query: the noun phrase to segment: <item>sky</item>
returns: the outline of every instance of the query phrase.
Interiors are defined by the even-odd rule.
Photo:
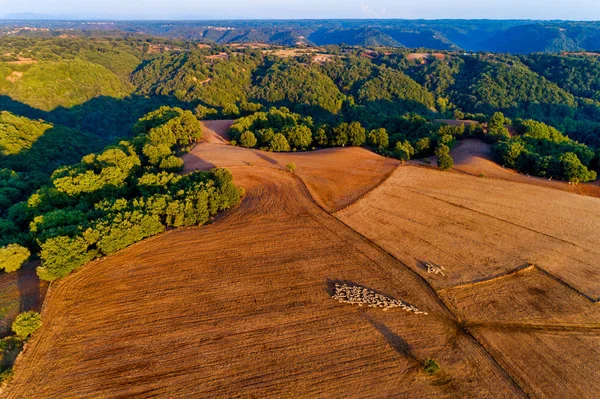
[[[15,13],[33,13],[62,18],[101,19],[248,19],[350,18],[456,19],[557,19],[580,20],[600,20],[600,0],[209,0],[56,0],[0,0],[0,17]]]

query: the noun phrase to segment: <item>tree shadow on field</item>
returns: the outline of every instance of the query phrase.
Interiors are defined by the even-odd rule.
[[[200,157],[192,152],[189,152],[183,156],[184,162],[186,166],[186,171],[188,172],[197,171],[195,170],[207,171],[216,168],[216,165],[211,162],[204,159]]]
[[[278,162],[274,159],[264,154],[263,152],[254,150],[254,151],[251,152],[255,153],[253,154],[264,160],[274,165],[278,165]]]
[[[383,323],[375,320],[368,316],[369,315],[364,314],[363,317],[384,337],[389,345],[398,353],[418,366],[419,362],[414,355],[410,346],[401,336],[395,333],[388,327]]]
[[[30,262],[21,267],[17,272],[17,285],[19,293],[20,302],[19,307],[19,311],[22,312],[33,310],[40,311],[47,289],[47,283],[41,281],[36,273],[36,268],[39,264],[39,262]]]

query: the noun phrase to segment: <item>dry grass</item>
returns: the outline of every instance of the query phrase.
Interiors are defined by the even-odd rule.
[[[482,326],[498,323],[517,326],[521,324],[535,326],[563,327],[582,326],[600,326],[600,308],[592,301],[535,266],[530,266],[505,276],[476,283],[453,287],[439,292],[446,302],[461,319],[474,321]]]
[[[382,157],[361,148],[336,148],[300,153],[275,153],[211,143],[200,143],[188,154],[184,158],[187,171],[198,169],[205,170],[218,166],[264,166],[284,170],[287,164],[293,162],[297,167],[295,173],[303,179],[317,202],[331,212],[341,209],[361,197],[374,187],[381,183],[398,165],[398,161]]]
[[[600,382],[598,378],[598,370],[600,366],[600,351],[598,343],[600,339],[597,330],[590,333],[583,332],[531,330],[515,328],[480,328],[474,329],[474,336],[482,343],[513,377],[531,398],[567,398],[596,399],[600,390]]]
[[[406,268],[314,205],[303,185],[291,174],[267,168],[237,167],[233,169],[237,183],[247,188],[247,196],[241,206],[211,226],[179,230],[148,240],[95,263],[58,282],[51,290],[43,315],[45,323],[27,347],[17,365],[14,379],[5,396],[10,398],[119,397],[337,397],[518,397],[522,395],[474,340],[461,332],[431,290]],[[412,315],[401,310],[362,309],[333,302],[328,288],[337,278],[370,287],[427,311],[429,315]],[[429,357],[436,358],[444,371],[434,377],[425,376],[418,363]]]
[[[335,56],[330,54],[316,54],[313,58],[312,62],[322,65],[324,65],[329,62],[333,62],[335,60]]]
[[[441,60],[445,59],[445,55],[441,53],[411,53],[405,57],[409,60],[423,60],[431,58],[441,59]]]
[[[225,145],[230,121],[204,121],[205,140],[184,157],[186,170],[230,166],[237,183],[247,189],[242,204],[209,226],[177,230],[155,237],[91,264],[53,285],[43,312],[44,323],[17,363],[14,380],[3,395],[10,398],[117,397],[386,397],[435,398],[528,397],[593,398],[598,391],[600,310],[590,298],[598,299],[600,200],[502,178],[482,179],[461,172],[445,173],[417,166],[396,167],[398,163],[355,147],[302,153],[269,153]],[[393,298],[428,314],[411,314],[402,310],[347,306],[332,300],[337,286],[360,287],[360,293],[392,304]],[[442,366],[435,376],[425,375],[420,364],[431,357]],[[467,146],[464,160],[458,159],[458,168],[493,164],[472,165],[475,151]],[[426,261],[444,268],[444,274],[427,273]],[[298,165],[295,174],[283,170],[289,161]],[[336,213],[338,220],[317,206]]]
[[[23,72],[17,71],[13,71],[11,74],[6,77],[6,80],[12,82],[10,83],[14,83],[23,77]]]
[[[210,55],[205,57],[206,59],[213,60],[227,60],[229,59],[229,55],[227,53],[223,52],[220,53],[215,55]]]

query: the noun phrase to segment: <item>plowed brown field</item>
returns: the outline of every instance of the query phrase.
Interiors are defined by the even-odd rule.
[[[447,303],[465,322],[469,329],[532,397],[593,398],[600,387],[598,372],[600,365],[600,306],[591,301],[533,265],[507,276],[445,290],[440,293]]]
[[[43,316],[46,323],[26,347],[6,396],[11,398],[120,397],[370,397],[520,397],[521,392],[470,335],[461,332],[433,292],[413,272],[318,208],[312,201],[303,185],[291,174],[267,168],[233,168],[236,181],[247,189],[247,195],[241,206],[211,226],[174,231],[149,240],[87,266],[52,287]],[[429,312],[428,316],[355,307],[331,300],[327,284],[338,279],[355,282],[403,300]],[[443,372],[435,377],[426,377],[417,364],[432,355],[442,364]]]

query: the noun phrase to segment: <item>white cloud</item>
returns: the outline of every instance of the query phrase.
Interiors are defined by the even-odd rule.
[[[361,2],[360,7],[362,15],[366,17],[375,18],[380,18],[388,15],[388,11],[384,8],[376,9],[372,7],[364,2]]]

